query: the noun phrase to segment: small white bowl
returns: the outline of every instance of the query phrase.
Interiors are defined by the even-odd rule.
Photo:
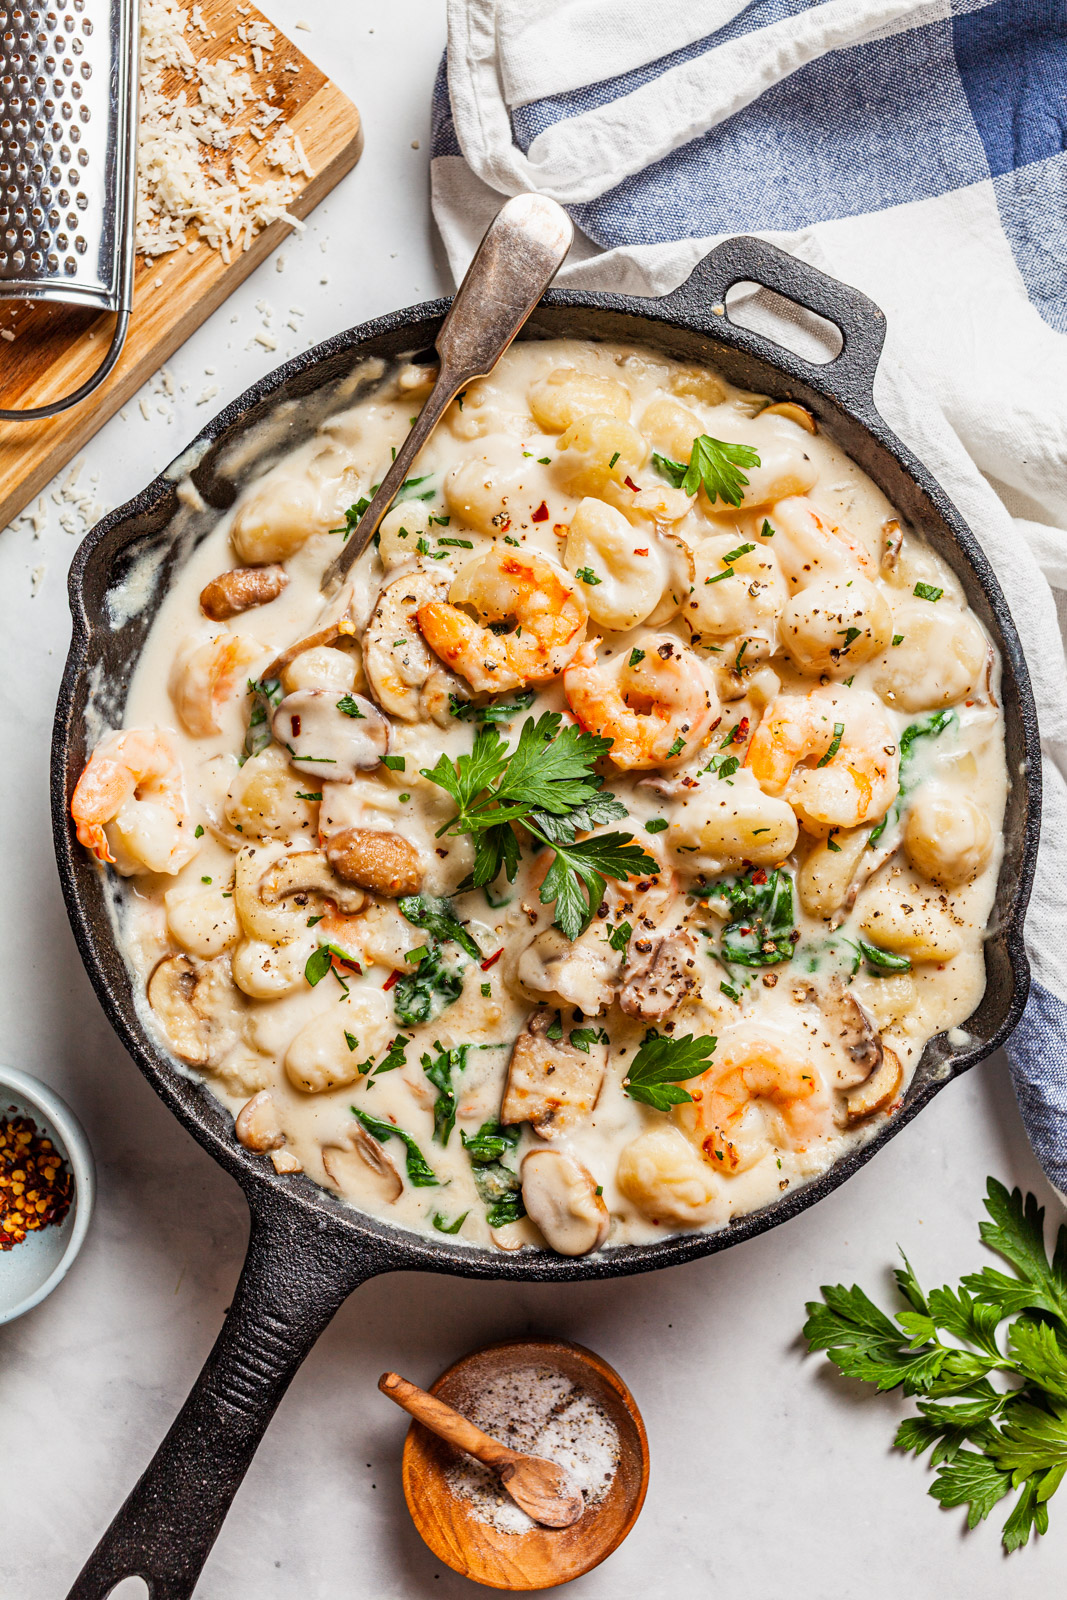
[[[15,1319],[44,1300],[68,1272],[80,1250],[91,1219],[95,1194],[95,1166],[89,1142],[74,1114],[59,1095],[34,1077],[0,1064],[0,1118],[17,1115],[27,1116],[52,1139],[73,1172],[74,1192],[71,1207],[63,1223],[28,1233],[24,1241],[0,1253],[0,1324]]]

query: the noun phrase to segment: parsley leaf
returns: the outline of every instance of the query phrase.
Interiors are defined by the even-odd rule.
[[[390,1137],[400,1138],[407,1150],[406,1164],[409,1181],[416,1187],[438,1186],[439,1181],[412,1135],[391,1123],[374,1117],[369,1113],[350,1106],[352,1113],[362,1124],[367,1131],[382,1144]]]
[[[943,588],[938,587],[922,582],[917,582],[914,587],[913,594],[917,597],[936,603],[942,596],[944,592]]]
[[[354,697],[347,693],[336,702],[336,707],[346,716],[354,719],[365,720],[365,715],[360,709]]]
[[[709,1069],[709,1058],[718,1042],[714,1036],[695,1037],[688,1035],[676,1039],[650,1031],[636,1052],[623,1085],[628,1097],[664,1112],[674,1105],[690,1102],[693,1098],[687,1091],[677,1087],[679,1082],[702,1074]]]
[[[608,938],[608,943],[613,950],[625,953],[633,932],[631,922],[623,921],[614,928]]]
[[[695,495],[702,486],[711,502],[720,499],[725,503],[739,508],[742,503],[743,491],[750,481],[741,469],[759,467],[760,459],[758,453],[749,446],[715,439],[707,435],[699,435],[694,441],[689,464],[680,485],[686,494]]]

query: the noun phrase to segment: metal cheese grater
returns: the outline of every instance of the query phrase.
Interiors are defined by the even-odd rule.
[[[80,402],[104,380],[121,353],[132,308],[136,185],[138,0],[0,0],[0,299],[32,299],[92,307],[118,314],[109,348],[94,374],[72,394],[34,409],[0,410],[2,420],[48,418]],[[2,386],[4,344],[0,344],[0,393]]]

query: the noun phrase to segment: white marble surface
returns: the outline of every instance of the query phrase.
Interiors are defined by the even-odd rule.
[[[844,1189],[784,1228],[710,1260],[638,1279],[554,1288],[407,1276],[370,1282],[343,1309],[302,1370],[267,1436],[197,1589],[205,1600],[296,1600],[296,1596],[457,1600],[476,1591],[432,1559],[407,1520],[397,1470],[404,1423],[374,1386],[386,1365],[426,1382],[460,1353],[490,1339],[535,1330],[574,1338],[599,1350],[630,1382],[647,1421],[652,1453],[651,1491],[636,1530],[609,1563],[573,1587],[582,1600],[660,1600],[733,1592],[758,1600],[957,1595],[993,1600],[1007,1588],[1040,1600],[1063,1594],[1067,1506],[1053,1505],[1051,1536],[1004,1564],[995,1518],[974,1533],[926,1497],[927,1469],[888,1448],[904,1404],[845,1382],[799,1344],[804,1302],[822,1282],[855,1281],[884,1296],[898,1241],[931,1285],[981,1264],[977,1227],[986,1173],[1033,1188],[1056,1208],[1026,1143],[1001,1057],[957,1083]],[[5,884],[0,900],[0,1047],[7,1059],[59,1087],[85,1122],[100,1164],[98,1217],[78,1266],[48,1303],[0,1333],[0,1590],[21,1600],[60,1598],[173,1418],[217,1331],[239,1269],[247,1222],[240,1193],[157,1101],[112,1036],[80,967],[56,881],[46,804],[50,721],[69,633],[64,579],[75,542],[53,520],[37,542],[19,529],[0,538],[0,591],[7,596],[0,813],[6,819]],[[132,494],[194,434],[206,414],[194,401],[211,381],[221,386],[216,406],[235,396],[273,360],[248,342],[259,323],[258,298],[277,307],[281,357],[300,346],[281,313],[304,307],[301,343],[445,288],[431,239],[427,173],[429,95],[445,31],[441,0],[405,0],[383,8],[360,0],[262,0],[264,11],[284,26],[306,17],[313,30],[295,37],[361,105],[367,130],[364,160],[313,217],[306,238],[283,247],[285,273],[271,260],[170,362],[179,389],[172,417],[113,419],[85,454],[108,505]],[[39,592],[31,599],[31,571],[45,565]]]

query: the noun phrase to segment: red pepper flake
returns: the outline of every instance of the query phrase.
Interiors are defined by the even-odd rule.
[[[291,714],[290,719],[293,738],[299,738],[301,731],[301,718],[299,714]]]
[[[493,954],[481,962],[481,971],[487,971],[499,961],[503,953],[503,946]]]
[[[383,985],[383,992],[391,990],[402,975],[401,969],[394,969],[386,980]]]
[[[557,537],[566,537],[569,533],[569,525],[565,523],[554,523],[553,530]]]
[[[748,735],[750,721],[748,717],[742,717],[739,723],[733,732],[733,737],[732,742],[737,743],[743,743]]]
[[[633,554],[640,556],[648,556],[649,553],[648,548],[634,548]]]
[[[11,1249],[25,1240],[28,1232],[61,1223],[68,1213],[74,1192],[73,1175],[51,1140],[39,1131],[33,1121],[19,1114],[0,1119],[0,1252]]]
[[[627,475],[624,480],[626,486],[636,493],[641,491],[636,483],[635,484],[629,475]]]
[[[764,869],[760,868],[753,872],[751,878],[753,885],[761,886],[766,884],[768,880],[767,873]]]
[[[342,957],[334,953],[332,957],[331,963],[335,971],[339,971],[343,969],[353,972],[357,975],[362,975],[362,967],[354,958]]]
[[[534,522],[542,522],[548,520],[549,514],[547,504],[543,499],[538,508],[531,513],[531,520]]]

